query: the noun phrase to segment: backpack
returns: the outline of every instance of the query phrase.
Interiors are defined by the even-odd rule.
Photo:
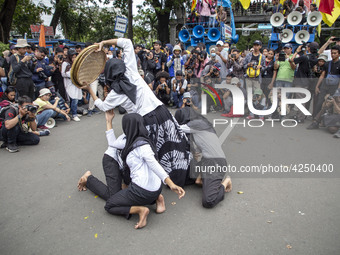
[[[249,78],[255,78],[259,76],[261,71],[260,69],[254,69],[252,65],[251,67],[248,67],[247,70],[247,74]],[[262,58],[262,54],[260,54],[258,66],[259,64],[260,66]]]
[[[12,65],[10,65],[9,74],[8,72],[9,83],[12,85],[10,86],[15,86],[17,81],[17,78],[13,70]],[[15,57],[18,63],[19,63],[20,60],[18,55],[16,54],[14,54]]]
[[[15,109],[16,113],[17,116],[19,112],[19,108],[18,105],[10,102],[6,100],[4,100],[0,102],[0,129],[2,126],[2,124],[5,119],[5,114],[8,109],[13,108]]]

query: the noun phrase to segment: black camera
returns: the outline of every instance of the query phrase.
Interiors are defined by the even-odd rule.
[[[301,51],[305,52],[306,50],[307,43],[305,42],[303,42],[301,49]]]
[[[197,56],[194,54],[192,55],[192,59],[196,59]]]
[[[235,54],[231,54],[231,58],[235,58],[237,56]]]
[[[331,101],[333,98],[333,96],[329,96],[328,95],[327,100]]]
[[[200,58],[204,59],[204,54],[202,52],[200,55]]]
[[[259,96],[260,95],[253,95],[253,100],[257,100]]]
[[[336,41],[334,42],[340,41],[340,37],[335,37],[337,38],[333,38],[332,41]]]
[[[59,60],[63,60],[64,59],[63,55],[59,55],[57,56]]]
[[[190,98],[186,98],[186,104],[189,104],[187,105],[191,104],[191,99]]]
[[[32,62],[37,62],[38,61],[36,57],[34,56],[31,57]]]
[[[26,110],[32,113],[36,113],[36,112],[38,108],[36,106],[32,105],[27,105],[23,108],[28,109]]]
[[[44,79],[44,80],[48,78],[46,74],[42,71],[41,71],[37,73],[39,74],[38,75],[40,79]]]
[[[213,68],[213,72],[218,72],[219,70],[217,68]]]
[[[284,51],[280,51],[278,61],[285,61],[285,59],[286,55]]]

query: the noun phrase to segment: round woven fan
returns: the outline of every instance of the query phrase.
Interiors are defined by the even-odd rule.
[[[91,45],[83,50],[77,57],[74,62],[71,69],[71,80],[77,87],[82,88],[84,83],[90,84],[97,79],[100,74],[104,69],[106,61],[106,55],[103,50],[96,52],[99,46],[95,45]]]

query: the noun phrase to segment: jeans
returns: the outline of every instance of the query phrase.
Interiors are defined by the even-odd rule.
[[[178,93],[177,91],[175,92],[172,91],[172,97],[174,102],[174,106],[177,106],[179,108],[182,106],[183,102],[183,95]]]
[[[1,77],[2,88],[3,92],[5,92],[7,88],[7,77]]]
[[[50,109],[48,109],[41,112],[41,113],[36,116],[37,124],[37,126],[40,126],[45,125],[49,118],[54,114],[54,110]]]
[[[71,100],[70,104],[71,112],[72,117],[77,116],[77,111],[78,99],[74,99],[70,98],[70,102]]]
[[[276,79],[275,86],[276,87],[280,88],[284,87],[286,88],[288,87],[292,87],[292,82],[277,80]],[[287,93],[287,98],[291,98],[291,93]]]
[[[10,129],[6,129],[4,124],[1,130],[4,142],[8,143],[9,144],[30,145],[34,145],[38,144],[40,140],[39,136],[36,135],[30,132],[26,133],[22,132],[19,126],[19,124],[17,124],[17,125]]]
[[[216,18],[214,17],[209,17],[209,27],[215,27]]]

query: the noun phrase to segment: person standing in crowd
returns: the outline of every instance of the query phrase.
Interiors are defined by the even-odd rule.
[[[211,14],[209,18],[209,28],[211,27],[215,27],[217,12],[217,0],[212,0],[211,3],[210,8],[210,12]]]
[[[292,85],[294,78],[294,74],[296,66],[293,60],[292,62],[291,59],[293,57],[292,52],[292,44],[288,43],[284,45],[283,50],[279,55],[278,60],[277,58],[274,65],[274,69],[277,70],[277,74],[275,86],[280,88],[283,87],[292,87]],[[288,97],[290,96],[289,94]]]
[[[243,61],[243,67],[245,71],[246,69],[246,77],[245,81],[247,90],[249,88],[251,88],[253,92],[256,89],[260,89],[261,87],[261,71],[262,67],[265,65],[265,57],[261,54],[260,50],[262,46],[262,42],[258,40],[254,40],[253,47],[254,51],[248,54],[244,60]]]
[[[59,47],[58,46],[55,50],[55,54],[53,58],[53,63],[51,60],[51,66],[53,66],[54,72],[52,73],[51,80],[55,85],[55,87],[57,91],[61,96],[63,99],[67,99],[66,91],[65,89],[63,77],[61,73],[62,68],[62,64],[64,60],[63,51],[64,50]]]
[[[222,5],[221,4],[218,8],[217,16],[216,18],[217,20],[220,24],[220,26],[225,23],[226,23],[227,19],[227,14]]]
[[[318,80],[315,90],[315,94],[318,95],[316,110],[318,112],[320,111],[326,95],[328,94],[332,96],[339,87],[340,89],[340,59],[339,61],[340,53],[340,46],[336,45],[332,47],[331,51],[332,61],[329,61],[325,64],[326,70],[322,72]]]
[[[10,57],[10,62],[12,74],[10,70],[9,78],[11,85],[15,85],[19,96],[23,96],[26,95],[32,99],[34,96],[34,84],[32,78],[33,73],[34,69],[34,64],[32,60],[32,56],[25,55],[28,46],[26,39],[18,39],[15,47],[18,53],[14,54]],[[16,79],[16,83],[14,84],[14,78]]]
[[[182,51],[179,45],[175,45],[175,46],[173,50],[173,54],[169,55],[167,62],[167,65],[169,72],[170,77],[173,78],[178,70],[184,72],[184,64],[185,64],[181,55],[181,51]]]
[[[331,36],[323,46],[319,49],[318,53],[319,55],[322,54],[326,54],[328,58],[328,61],[331,61],[332,60],[331,53],[331,49],[326,50],[330,44],[335,43],[335,45],[340,46],[340,40],[335,40],[336,38],[335,36]]]
[[[187,170],[190,162],[190,152],[188,148],[188,142],[184,133],[180,130],[178,125],[169,111],[156,97],[139,74],[135,60],[134,52],[132,42],[128,39],[120,38],[118,39],[113,39],[100,42],[98,50],[101,50],[105,44],[116,45],[122,48],[125,56],[124,61],[117,59],[112,59],[107,62],[104,70],[106,81],[112,89],[104,101],[99,99],[88,85],[86,88],[95,101],[95,105],[102,111],[110,110],[120,105],[129,113],[137,113],[143,116],[144,122],[150,137],[156,146],[160,163],[171,178],[177,185],[182,186],[186,183]]]
[[[216,49],[217,47],[216,54],[216,58],[221,67],[220,68],[221,79],[225,79],[227,74],[227,69],[226,64],[228,60],[229,49],[229,45],[228,43],[224,43],[221,40],[216,43]]]
[[[155,41],[153,45],[154,49],[152,52],[153,52],[153,55],[156,66],[154,72],[154,78],[158,72],[161,71],[165,71],[165,67],[167,60],[166,55],[161,51],[161,47],[162,45],[161,41]]]
[[[201,5],[202,3],[202,7],[200,11],[200,23],[204,25],[202,26],[208,26],[209,18],[211,14],[210,6],[209,1],[210,0],[202,0]]]
[[[262,77],[261,88],[266,98],[266,105],[270,104],[270,101],[268,100],[269,96],[268,98],[270,92],[274,86],[275,81],[277,73],[277,72],[274,68],[274,61],[275,51],[272,49],[270,49],[267,54],[264,65],[262,68]]]
[[[37,47],[34,53],[36,60],[33,74],[32,79],[35,85],[35,98],[39,98],[39,91],[43,88],[45,88],[45,84],[47,79],[52,75],[51,69],[53,68],[46,64],[45,57],[45,51],[46,49],[42,47]]]
[[[166,72],[159,72],[156,77],[156,80],[154,84],[153,90],[157,98],[165,105],[169,105],[171,98],[171,87],[168,80],[169,78],[169,74]]]
[[[78,100],[82,100],[82,91],[81,89],[77,87],[72,83],[70,73],[72,65],[77,55],[77,54],[74,49],[69,49],[67,59],[63,62],[62,67],[62,72],[61,72],[64,79],[64,83],[67,94],[70,99],[70,105],[72,118],[73,120],[78,122],[80,120],[77,114],[77,110]]]
[[[226,66],[229,74],[231,73],[240,80],[241,84],[241,87],[245,87],[244,84],[244,78],[243,63],[243,59],[240,55],[240,51],[236,48],[232,48],[231,51],[230,57],[228,59]]]

